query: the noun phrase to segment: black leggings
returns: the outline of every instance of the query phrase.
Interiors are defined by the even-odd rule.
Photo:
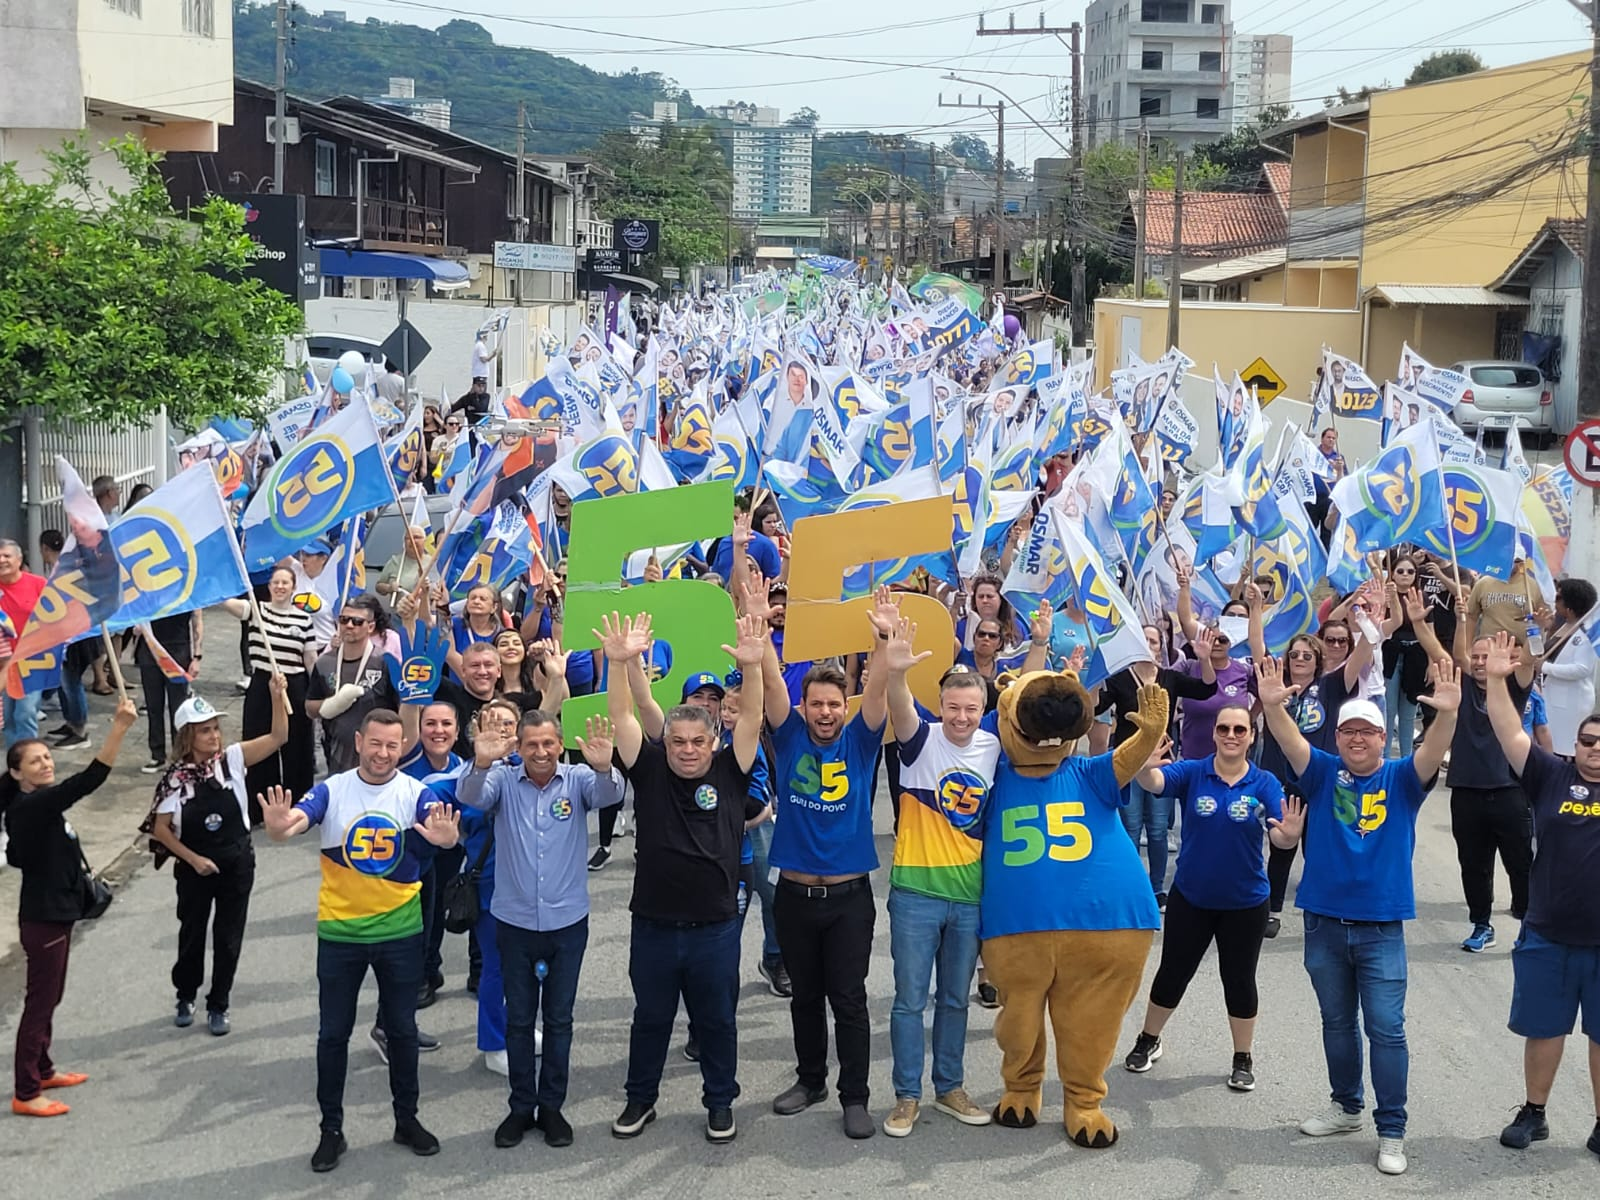
[[[1267,901],[1248,909],[1226,910],[1197,908],[1176,887],[1169,891],[1160,963],[1150,991],[1150,1003],[1162,1008],[1176,1009],[1211,943],[1215,941],[1228,1016],[1239,1019],[1253,1019],[1258,1011],[1256,972],[1268,914]]]

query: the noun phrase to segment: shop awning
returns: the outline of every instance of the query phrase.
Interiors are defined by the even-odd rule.
[[[423,279],[436,286],[451,287],[465,286],[470,280],[467,268],[459,263],[424,255],[384,251],[356,251],[324,246],[320,251],[320,265],[323,276],[401,279]]]
[[[1526,307],[1529,302],[1527,297],[1495,291],[1485,287],[1464,286],[1381,284],[1373,287],[1366,294],[1366,299],[1379,298],[1392,305],[1408,305],[1458,307],[1488,307],[1499,308]]]

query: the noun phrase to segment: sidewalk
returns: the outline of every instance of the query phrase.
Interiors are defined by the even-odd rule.
[[[71,809],[67,817],[82,842],[88,860],[96,872],[108,872],[113,889],[121,885],[135,869],[150,865],[137,829],[150,807],[158,776],[142,774],[139,768],[149,760],[146,719],[142,715],[126,736],[110,781]],[[238,736],[243,697],[234,685],[241,673],[238,651],[239,623],[224,611],[215,609],[205,612],[203,669],[193,688],[223,713],[224,736],[231,741]],[[16,920],[21,874],[0,860],[0,973],[21,962]],[[116,696],[104,697],[90,694],[89,747],[55,754],[58,779],[83,769],[96,755],[108,729]],[[131,647],[121,663],[131,698],[143,704]],[[48,703],[40,718],[41,733],[60,725],[59,711]]]

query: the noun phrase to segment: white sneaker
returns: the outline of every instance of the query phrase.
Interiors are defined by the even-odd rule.
[[[508,1060],[506,1050],[484,1052],[484,1064],[487,1069],[502,1076],[509,1076]]]
[[[1339,1104],[1332,1104],[1329,1111],[1305,1119],[1298,1128],[1301,1133],[1313,1137],[1320,1137],[1360,1131],[1364,1124],[1363,1113],[1347,1113]]]
[[[1388,1175],[1402,1175],[1407,1169],[1407,1160],[1404,1150],[1404,1138],[1380,1137],[1377,1159],[1378,1171]]]

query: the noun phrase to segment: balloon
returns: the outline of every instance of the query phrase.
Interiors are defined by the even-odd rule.
[[[339,394],[347,395],[351,393],[354,387],[354,383],[351,376],[343,366],[337,366],[332,372],[330,378],[330,386],[332,391]]]
[[[345,352],[338,358],[338,366],[343,369],[351,380],[365,380],[367,373],[367,361],[360,351],[352,349]]]
[[[1008,340],[1015,340],[1020,334],[1022,329],[1020,321],[1014,314],[1006,313],[1003,323],[1004,332]]]

